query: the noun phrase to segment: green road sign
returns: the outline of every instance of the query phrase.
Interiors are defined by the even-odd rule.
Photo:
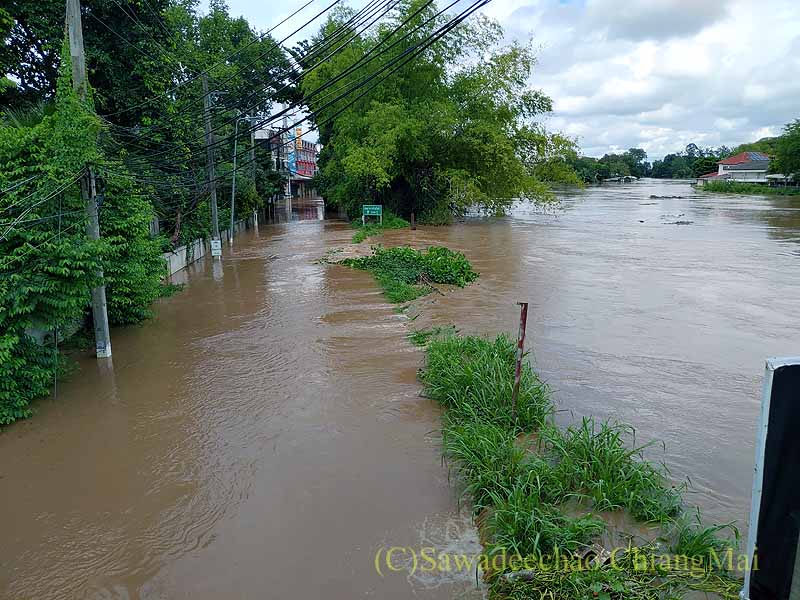
[[[382,205],[362,205],[362,214],[365,216],[382,216]]]
[[[365,216],[375,216],[379,217],[381,226],[382,224],[382,205],[368,205],[364,204],[366,205],[362,205],[362,224],[365,224]]]

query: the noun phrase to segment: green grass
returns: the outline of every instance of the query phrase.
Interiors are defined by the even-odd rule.
[[[568,489],[574,490],[574,494],[592,499],[597,510],[605,511],[609,510],[628,509],[633,516],[641,521],[667,523],[679,513],[681,500],[679,492],[668,485],[663,471],[642,458],[643,447],[628,447],[627,440],[633,437],[633,429],[627,426],[605,422],[597,423],[594,419],[583,418],[580,426],[568,428],[564,431],[553,428],[547,428],[547,441],[558,456],[558,472]]]
[[[712,551],[722,552],[733,544],[717,535],[733,525],[703,527],[700,522],[687,524],[681,519],[681,489],[670,486],[665,468],[647,462],[630,426],[586,418],[563,431],[552,423],[553,408],[547,388],[527,364],[523,370],[517,416],[512,415],[510,404],[516,346],[505,334],[492,339],[421,330],[410,335],[420,343],[426,343],[427,363],[420,376],[426,396],[440,403],[444,409],[442,437],[443,452],[460,488],[473,504],[489,559],[505,552],[523,557],[571,556],[574,551],[598,539],[606,527],[596,512],[624,509],[639,520],[673,526],[673,552],[684,554],[696,564],[690,569],[665,568],[658,563],[654,569],[634,569],[632,555],[654,558],[661,547],[633,546],[618,555],[616,566],[588,570],[539,569],[525,580],[510,580],[502,575],[512,569],[508,562],[500,571],[489,570],[490,598],[639,600],[683,597],[690,589],[710,592],[734,600],[742,583],[723,571],[712,568]],[[566,507],[577,497],[585,513],[573,515]]]
[[[738,600],[742,582],[726,575],[701,569],[693,572],[682,572],[660,568],[657,563],[655,569],[644,569],[637,567],[636,560],[649,562],[657,559],[659,550],[652,546],[642,546],[629,553],[618,553],[614,565],[606,565],[600,568],[578,570],[553,569],[539,570],[530,581],[508,581],[501,577],[496,577],[491,584],[490,599],[521,600],[673,600],[686,597],[699,598],[721,598],[725,600]],[[711,595],[698,595],[697,592],[704,592]]]
[[[414,345],[422,347],[428,344],[433,339],[446,336],[454,335],[456,332],[454,325],[450,325],[445,327],[438,326],[429,328],[424,328],[413,331],[407,336]]]
[[[363,225],[360,220],[353,221],[352,224],[357,230],[352,239],[353,243],[360,243],[370,237],[378,234],[385,230],[398,229],[402,229],[410,226],[409,222],[388,211],[384,213],[382,223],[378,223],[370,222]]]
[[[384,248],[377,245],[370,256],[342,260],[340,264],[372,272],[383,289],[385,295],[390,302],[397,303],[407,302],[434,291],[433,284],[448,284],[464,287],[479,277],[463,254],[441,247],[430,247],[425,253],[409,247]]]
[[[550,491],[544,488],[548,483],[528,473],[517,478],[510,488],[499,492],[491,492],[492,508],[489,526],[492,537],[492,546],[488,552],[494,553],[492,549],[502,549],[523,556],[543,556],[554,553],[555,547],[572,553],[587,544],[605,530],[605,522],[588,515],[574,517],[566,515],[552,504],[548,503],[542,499],[550,495]]]
[[[725,567],[723,556],[730,549],[735,551],[739,545],[739,532],[733,522],[711,526],[703,526],[701,521],[699,509],[691,521],[685,519],[676,524],[677,533],[674,542],[671,547],[671,551],[675,554],[700,559],[705,566],[710,567],[720,566]],[[732,537],[720,538],[719,534],[726,530],[731,532]],[[722,561],[722,565],[716,565],[715,561]]]
[[[500,335],[494,341],[472,336],[461,337],[452,335],[432,341],[427,347],[427,368],[420,375],[426,395],[442,404],[448,411],[448,416],[465,421],[473,419],[493,422],[512,432],[534,431],[541,427],[553,408],[547,396],[546,387],[527,364],[523,368],[520,388],[517,403],[517,420],[512,420],[511,401],[515,363],[515,345],[508,337]]]
[[[711,181],[697,187],[702,191],[722,193],[748,194],[763,195],[780,195],[793,196],[800,195],[800,187],[774,187],[753,183],[747,183],[731,181]]]
[[[446,457],[451,460],[464,486],[464,491],[472,500],[475,512],[492,505],[492,500],[513,487],[516,480],[522,476],[525,451],[515,443],[515,436],[506,429],[489,422],[473,421],[452,421],[445,426],[443,432],[443,450]]]

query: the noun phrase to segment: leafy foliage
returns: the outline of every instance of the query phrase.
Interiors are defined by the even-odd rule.
[[[412,47],[430,35],[450,17],[436,16],[437,6],[417,0],[401,0],[386,26],[359,35],[343,51],[308,72],[301,85],[307,103],[316,114],[323,149],[320,159],[320,185],[327,200],[355,217],[360,203],[378,201],[404,217],[415,211],[420,221],[442,223],[476,205],[489,212],[501,212],[514,198],[551,199],[545,184],[538,178],[524,152],[535,117],[552,109],[550,98],[526,85],[535,60],[531,48],[514,44],[501,48],[502,31],[497,24],[482,17],[456,27],[444,41],[438,41],[382,82],[376,79],[374,89],[348,108],[315,91],[334,79],[337,92],[378,71],[392,59],[412,51]],[[342,10],[325,24],[316,39],[345,23],[351,13]],[[347,69],[372,51],[385,50],[381,57],[349,73]],[[392,36],[392,29],[408,19],[408,37]],[[542,128],[537,133],[549,137]]]
[[[368,238],[378,234],[382,231],[393,229],[402,229],[410,226],[409,222],[399,217],[392,213],[387,211],[383,216],[382,223],[369,222],[365,224],[358,220],[354,220],[352,225],[359,230],[353,235],[352,243],[360,243]]]
[[[641,447],[629,446],[632,429],[584,418],[579,425],[560,431],[547,417],[554,411],[546,388],[526,364],[519,389],[519,409],[516,419],[510,409],[510,391],[513,385],[515,344],[503,334],[493,340],[442,333],[427,342],[427,365],[420,375],[426,395],[444,406],[442,438],[443,451],[473,505],[488,557],[513,555],[526,565],[525,577],[512,577],[513,561],[505,561],[500,568],[495,564],[484,574],[490,586],[489,597],[527,599],[547,597],[563,600],[604,598],[610,600],[677,598],[690,589],[714,592],[732,600],[742,585],[710,562],[711,553],[731,546],[716,535],[729,526],[678,525],[673,548],[701,567],[700,572],[661,568],[655,561],[655,545],[633,546],[615,556],[613,565],[577,568],[560,566],[559,556],[577,564],[573,552],[593,541],[607,528],[596,511],[626,509],[638,519],[672,525],[681,508],[680,490],[668,486],[664,471],[644,459]],[[566,508],[569,498],[588,500],[591,513],[575,514]],[[654,566],[654,570],[640,568],[633,562],[637,557]]]
[[[7,126],[0,128],[0,187],[11,188],[14,181],[30,179],[30,184],[9,189],[0,199],[0,209],[4,217],[0,264],[0,400],[0,425],[31,414],[28,405],[31,400],[46,393],[58,363],[52,351],[41,348],[31,335],[34,329],[49,331],[69,326],[73,321],[81,319],[88,302],[90,287],[97,283],[94,272],[100,265],[103,247],[84,238],[84,205],[76,186],[71,185],[54,195],[51,191],[61,189],[63,181],[72,182],[86,163],[97,158],[95,147],[98,124],[73,93],[68,79],[60,87],[55,114],[42,118],[34,128]],[[60,214],[61,218],[36,221],[54,213]]]
[[[464,255],[442,247],[431,247],[424,253],[409,247],[384,248],[376,245],[371,256],[343,260],[339,263],[355,268],[372,272],[384,290],[385,294],[390,301],[396,303],[409,301],[433,291],[431,284],[436,283],[456,285],[462,288],[479,277]]]
[[[651,170],[650,163],[646,162],[647,155],[644,150],[637,148],[632,148],[621,154],[606,154],[600,159],[589,157],[573,157],[571,163],[581,180],[587,182],[596,182],[613,177],[626,176],[632,175],[636,177],[643,177],[649,175]]]
[[[132,188],[129,179],[110,177],[105,181],[105,197],[101,210],[103,240],[93,242],[85,236],[86,210],[79,186],[87,164],[95,164],[101,174],[105,163],[96,143],[102,128],[90,105],[79,100],[72,89],[69,60],[62,62],[63,75],[58,81],[58,92],[52,110],[33,110],[5,120],[0,130],[0,187],[7,192],[0,196],[0,212],[3,222],[0,232],[0,389],[0,425],[30,415],[30,401],[47,393],[61,363],[53,348],[41,344],[79,326],[87,318],[90,289],[99,283],[96,273],[103,268],[107,286],[110,320],[115,323],[134,323],[147,315],[147,306],[161,293],[160,279],[163,271],[158,240],[150,240],[148,226],[153,212],[148,202]]]
[[[117,166],[144,195],[175,246],[210,234],[210,226],[202,114],[203,102],[199,73],[207,70],[212,87],[222,93],[213,96],[214,124],[218,140],[227,138],[217,154],[217,176],[226,184],[231,176],[234,123],[240,115],[270,110],[271,102],[297,99],[296,85],[285,85],[296,73],[284,52],[269,35],[260,35],[243,18],[231,16],[223,0],[211,0],[204,15],[195,3],[184,0],[152,0],[121,4],[116,0],[90,0],[82,3],[82,20],[88,78],[94,92],[94,105],[109,126],[100,133],[99,144],[105,156],[114,158]],[[64,3],[51,0],[12,0],[0,15],[0,37],[4,42],[0,56],[0,106],[8,118],[40,103],[53,103],[61,59],[60,48],[64,35]],[[237,212],[246,215],[282,188],[283,178],[274,171],[270,152],[259,147],[254,150],[255,163],[239,168],[237,180]],[[224,217],[230,202],[230,185],[218,185],[220,216]],[[240,126],[239,151],[251,142],[249,132]]]
[[[758,195],[778,195],[795,196],[800,195],[800,187],[774,187],[761,184],[740,182],[728,180],[726,181],[706,181],[702,186],[697,187],[701,191],[707,192],[741,194]]]
[[[775,145],[775,158],[773,162],[770,166],[770,170],[777,173],[782,173],[791,177],[796,181],[800,181],[800,119],[796,119],[792,122],[785,125],[783,135],[779,137]]]

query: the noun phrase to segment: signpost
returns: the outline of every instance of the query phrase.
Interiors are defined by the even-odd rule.
[[[210,243],[211,247],[211,253],[212,257],[222,257],[222,247],[221,240],[217,239],[212,239]]]
[[[365,216],[375,216],[379,217],[380,223],[382,226],[382,205],[370,205],[366,204],[362,206],[362,225],[365,225]]]
[[[800,357],[788,358],[767,359],[760,419],[756,442],[756,453],[747,552],[750,569],[745,572],[744,588],[739,596],[744,600],[794,600],[800,596],[800,496],[797,492],[800,487],[800,470],[796,467],[800,460],[800,437],[796,434],[800,428]]]

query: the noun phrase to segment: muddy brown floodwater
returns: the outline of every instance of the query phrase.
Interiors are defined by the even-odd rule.
[[[186,290],[157,304],[155,319],[141,326],[115,330],[113,366],[78,356],[76,373],[59,386],[57,398],[39,401],[35,417],[0,431],[0,494],[4,519],[0,544],[0,597],[19,599],[74,598],[432,598],[477,597],[472,573],[416,574],[374,572],[375,551],[387,546],[434,546],[443,552],[479,552],[476,537],[449,484],[438,446],[438,409],[420,396],[415,375],[424,355],[405,340],[410,328],[452,322],[466,332],[515,331],[518,300],[530,301],[529,332],[537,366],[552,387],[564,423],[583,414],[616,417],[635,425],[638,441],[663,440],[667,451],[651,448],[654,457],[667,461],[677,482],[690,475],[693,489],[688,498],[711,520],[746,519],[763,360],[767,355],[797,354],[800,343],[800,201],[785,198],[731,197],[695,193],[687,184],[646,182],[588,189],[565,195],[562,210],[549,215],[518,206],[510,217],[386,234],[382,243],[441,244],[464,251],[483,276],[473,286],[420,300],[421,316],[413,322],[387,304],[369,274],[314,262],[327,251],[347,244],[353,233],[345,223],[320,220],[322,209],[308,204],[283,209],[279,223],[242,235],[220,264],[203,260],[182,274]],[[684,197],[651,200],[650,194]]]

